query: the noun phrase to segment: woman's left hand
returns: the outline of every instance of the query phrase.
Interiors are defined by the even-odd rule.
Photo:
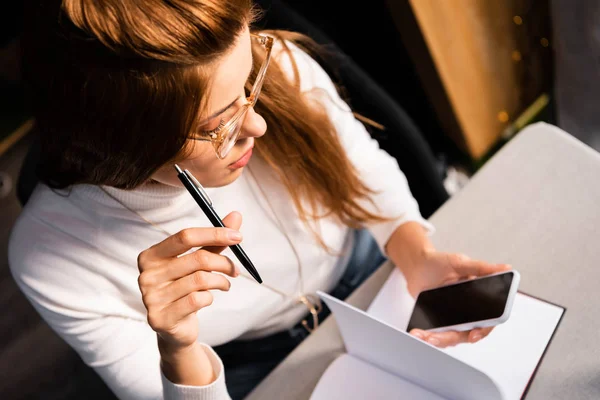
[[[412,270],[411,276],[406,276],[408,290],[413,297],[417,296],[420,291],[452,283],[460,280],[464,280],[504,271],[511,269],[510,265],[502,264],[490,264],[483,261],[473,260],[463,254],[445,253],[432,250],[425,253],[421,266]],[[409,333],[438,347],[447,347],[466,342],[475,343],[489,334],[493,328],[478,328],[468,331],[454,331],[434,333],[422,330],[414,329]]]

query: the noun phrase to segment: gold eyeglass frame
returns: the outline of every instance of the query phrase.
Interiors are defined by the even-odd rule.
[[[274,38],[268,35],[251,33],[251,38],[256,40],[265,48],[266,52],[265,59],[257,75],[249,95],[246,99],[246,104],[239,108],[231,119],[225,123],[218,133],[209,134],[197,133],[192,139],[200,141],[208,141],[212,143],[215,150],[216,154],[219,159],[224,159],[233,147],[232,144],[227,151],[223,151],[223,146],[227,139],[231,140],[234,144],[236,142],[242,126],[238,127],[238,123],[243,122],[245,116],[249,109],[255,105],[261,91],[268,66],[270,61]]]

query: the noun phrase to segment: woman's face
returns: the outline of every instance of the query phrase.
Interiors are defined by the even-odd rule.
[[[234,146],[224,159],[217,158],[213,145],[209,142],[193,140],[189,140],[190,151],[188,157],[177,164],[183,169],[188,169],[205,187],[218,187],[227,185],[239,177],[251,157],[255,138],[262,136],[266,130],[266,121],[251,108],[246,115],[238,140]],[[235,113],[235,111],[246,103],[244,87],[252,68],[251,39],[247,28],[239,37],[231,51],[224,55],[214,69],[211,88],[206,115],[199,118],[203,122],[198,129],[209,132],[228,122],[227,118]],[[173,165],[168,164],[159,169],[151,178],[155,181],[173,186],[182,186]]]

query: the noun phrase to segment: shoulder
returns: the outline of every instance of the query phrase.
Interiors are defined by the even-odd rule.
[[[76,206],[75,202],[67,196],[62,196],[43,185],[39,184],[11,230],[8,246],[8,255],[10,271],[15,281],[26,296],[37,305],[58,300],[55,296],[73,296],[69,300],[77,301],[77,291],[69,288],[81,288],[81,280],[86,275],[85,266],[92,259],[91,254],[96,254],[95,247],[97,230],[91,216]]]
[[[137,287],[137,268],[127,264],[113,251],[107,250],[110,246],[100,234],[105,219],[111,217],[76,189],[68,196],[39,184],[13,227],[9,241],[9,265],[11,273],[20,290],[52,329],[76,350],[85,362],[93,366],[104,366],[120,360],[138,350],[151,348],[155,336],[145,321],[145,315]]]
[[[329,75],[313,57],[293,42],[288,40],[276,41],[273,50],[273,58],[292,81],[298,81],[301,92],[308,92],[317,89],[323,89],[327,91],[336,91],[335,85]]]
[[[39,184],[34,191],[28,202],[23,209],[11,231],[9,242],[9,250],[16,250],[25,247],[29,253],[44,249],[43,244],[58,241],[69,243],[68,238],[80,242],[95,243],[96,235],[98,231],[97,227],[98,217],[93,208],[84,208],[79,198],[68,190],[54,191],[45,185]]]

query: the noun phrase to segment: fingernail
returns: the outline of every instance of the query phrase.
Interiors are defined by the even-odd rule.
[[[440,343],[439,339],[438,339],[434,337],[430,337],[427,341],[431,344],[435,346],[438,346]]]
[[[480,340],[483,337],[479,334],[474,334],[473,336],[472,334],[471,340],[472,342],[476,342]]]
[[[416,338],[423,339],[424,337],[424,335],[420,332],[413,332],[413,336],[418,337]]]
[[[230,240],[237,241],[241,241],[242,239],[242,234],[238,231],[233,230],[229,230],[227,234],[227,235]]]
[[[239,267],[238,266],[234,264],[235,270],[235,277],[239,276],[241,272]]]

